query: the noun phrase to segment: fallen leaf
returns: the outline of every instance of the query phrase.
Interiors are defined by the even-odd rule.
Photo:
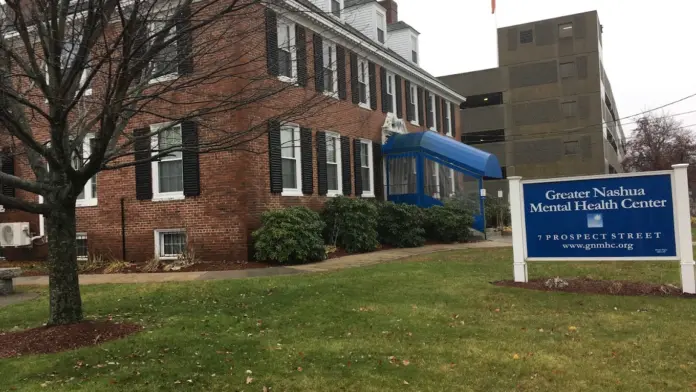
[[[515,353],[513,356],[514,361],[515,360],[519,360],[520,358],[519,354]]]
[[[263,392],[269,392],[269,388],[265,386],[263,386],[262,391]]]
[[[409,385],[409,384],[405,379],[403,382],[404,385]]]
[[[297,368],[298,372],[302,372],[303,370],[303,368],[301,367],[299,367]]]
[[[403,360],[402,363],[404,366],[408,366],[410,363],[410,361],[408,360]]]
[[[500,310],[501,309],[497,308],[493,311],[498,312],[500,312]]]
[[[543,327],[542,329],[541,327],[538,331],[543,333],[544,331]]]
[[[247,376],[246,379],[246,384],[251,384],[253,382],[253,378],[249,376]]]
[[[568,329],[570,332],[574,332],[577,331],[577,327],[573,326],[569,326]]]
[[[252,371],[250,370],[246,370],[246,374],[252,374]]]

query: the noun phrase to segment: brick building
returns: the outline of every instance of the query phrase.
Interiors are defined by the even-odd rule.
[[[267,6],[255,5],[237,22],[241,25],[265,27],[235,43],[235,50],[245,51],[239,60],[250,59],[244,71],[264,75],[270,85],[287,87],[267,101],[196,120],[186,120],[168,132],[168,137],[193,144],[210,140],[206,124],[221,128],[263,128],[263,136],[250,138],[242,148],[201,154],[186,151],[172,154],[150,163],[101,172],[88,182],[77,203],[78,258],[100,253],[132,261],[173,258],[186,249],[192,249],[200,259],[227,261],[247,260],[251,254],[250,233],[260,225],[260,214],[270,209],[298,205],[319,209],[328,197],[339,195],[383,199],[384,188],[381,146],[389,134],[430,130],[456,138],[460,124],[458,107],[465,99],[419,66],[418,32],[398,18],[397,4],[391,0],[289,0]],[[3,222],[29,222],[31,235],[38,238],[32,247],[3,249],[7,259],[41,259],[46,254],[44,218],[9,208],[1,214]],[[275,115],[286,107],[322,96],[321,110],[298,117],[298,121],[277,121]],[[172,77],[184,79],[214,64],[215,59],[201,60],[189,52]],[[156,116],[142,114],[132,121],[131,133],[147,132],[163,124]],[[3,163],[3,171],[22,177],[33,176],[28,164],[19,157]],[[230,93],[242,88],[237,82],[224,80],[204,87]],[[152,147],[163,143],[154,139],[149,143],[136,143],[134,157],[147,157]],[[35,195],[23,191],[8,189],[19,198],[36,199]],[[193,36],[193,45],[206,39],[208,32]],[[88,156],[92,147],[88,137],[81,154]],[[155,107],[170,117],[177,113],[164,107]]]

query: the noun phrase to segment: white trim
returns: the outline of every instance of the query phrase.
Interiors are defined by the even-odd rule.
[[[419,81],[424,87],[442,92],[446,98],[456,102],[466,102],[466,97],[462,96],[434,77],[426,73],[410,61],[385,50],[380,44],[369,42],[351,32],[335,17],[326,17],[301,4],[296,0],[285,0],[284,4],[300,11],[287,13],[287,9],[270,5],[273,9],[302,24],[314,31],[323,31],[332,32],[335,37],[333,41],[342,46],[349,48],[360,47],[363,53],[370,52],[370,59],[378,65],[398,74],[411,81]]]
[[[369,179],[370,191],[364,191],[363,189],[361,196],[365,198],[375,198],[374,185],[374,174],[375,172],[373,154],[373,145],[371,140],[365,139],[360,139],[361,155],[362,160],[362,145],[367,145],[367,160],[368,166],[366,167],[362,166],[362,162],[360,162],[361,174],[362,175],[362,168],[368,168],[370,178]],[[363,184],[365,184],[365,179],[361,178]]]
[[[359,58],[357,63],[358,69],[358,85],[363,84],[364,82],[366,92],[365,96],[366,102],[361,102],[359,96],[359,106],[367,109],[372,110],[370,106],[371,93],[370,88],[370,74],[369,65],[368,61],[364,58]],[[361,76],[362,76],[363,81],[360,80]]]
[[[327,186],[327,196],[330,197],[340,196],[343,195],[342,182],[342,166],[341,143],[340,134],[334,132],[326,131],[327,150],[328,148],[329,139],[335,139],[335,151],[336,159],[335,163],[337,168],[337,190],[328,189],[328,183]],[[328,159],[328,155],[327,158],[327,173],[329,164]]]
[[[382,45],[387,46],[387,32],[386,13],[376,9],[374,17],[375,18],[374,41]],[[383,36],[384,42],[379,42],[379,30],[383,30]]]
[[[88,179],[84,186],[83,191],[84,198],[76,200],[76,207],[90,207],[98,205],[98,198],[92,194],[92,184],[95,179],[96,175],[95,173],[95,177]],[[82,157],[80,157],[83,162],[89,157],[91,156],[91,146],[90,141],[94,139],[95,135],[91,133],[85,136],[83,140]]]
[[[281,147],[281,175],[282,173],[282,161],[285,159],[293,159],[295,162],[296,184],[296,188],[287,188],[283,187],[281,194],[283,196],[303,196],[302,187],[302,175],[301,154],[301,150],[300,127],[295,124],[283,124],[280,129]],[[292,132],[292,137],[291,141],[294,152],[294,158],[284,157],[283,154],[283,150],[282,135],[284,131],[288,131]]]
[[[153,201],[161,201],[182,200],[186,198],[183,191],[183,184],[181,191],[167,192],[159,192],[159,166],[161,158],[160,159],[151,161]],[[151,138],[151,155],[153,156],[158,154],[160,133],[155,133]],[[172,123],[168,122],[167,123],[151,124],[150,127],[151,132],[157,132],[163,128],[169,127]],[[178,124],[171,127],[168,131],[177,129],[181,135],[181,125]],[[178,156],[178,160],[183,160],[182,151],[171,153]],[[182,179],[183,177],[183,169],[182,171]]]
[[[419,102],[418,85],[411,83],[410,86],[411,91],[409,92],[410,94],[411,100],[413,100],[413,110],[414,118],[410,123],[419,127],[420,125]],[[412,104],[410,101],[408,105]]]
[[[176,66],[173,72],[154,78],[150,79],[147,84],[154,84],[174,80],[179,77],[178,70],[178,66]],[[163,22],[156,20],[152,21],[152,20],[148,22],[148,32],[152,35],[157,34],[156,30],[157,24],[164,24]],[[164,38],[167,39],[171,35],[176,33],[176,24],[170,28],[168,36]],[[173,42],[174,47],[178,52],[177,42]],[[152,69],[153,61],[150,61],[148,68]],[[175,58],[174,62],[176,62],[176,54]]]
[[[674,172],[670,170],[661,170],[663,171],[639,172],[623,173],[611,174],[591,175],[568,177],[566,178],[560,177],[544,179],[540,179],[520,180],[524,184],[539,183],[543,183],[564,181],[574,181],[596,179],[610,178],[621,177],[630,177],[651,176],[668,174],[672,174]],[[514,177],[508,177],[511,178],[516,178]]]
[[[282,17],[277,19],[277,28],[276,28],[279,39],[280,37],[280,28],[287,26],[288,30],[288,35],[291,66],[290,68],[291,76],[281,75],[280,70],[278,66],[278,79],[284,82],[293,84],[297,84],[297,59],[296,36],[296,25],[294,21],[286,17]],[[281,42],[278,38],[277,50],[281,49]]]
[[[338,86],[337,47],[335,43],[331,41],[327,40],[323,40],[322,44],[323,48],[322,59],[322,67],[323,65],[322,73],[327,68],[331,70],[333,83],[332,84],[332,91],[324,90],[324,95],[338,99],[339,99],[338,90]],[[332,54],[331,58],[327,59],[327,53],[329,53],[329,49]],[[326,61],[329,59],[330,63],[327,67]],[[325,84],[325,78],[324,81]]]
[[[436,97],[432,92],[429,92],[429,96],[428,98],[430,101],[431,111],[430,109],[432,120],[432,125],[429,129],[436,132],[438,131],[438,121],[439,113],[437,112]]]
[[[340,7],[340,16],[336,16],[333,12],[332,7],[332,2],[333,0],[327,0],[326,10],[331,17],[340,21],[344,20],[343,19],[344,13],[344,0],[335,0],[339,3]]]
[[[451,109],[452,107],[452,103],[448,101],[445,101],[446,111],[446,124],[443,124],[443,130],[447,129],[446,135],[450,137],[452,137],[453,133],[453,130],[451,125],[452,123],[452,117],[451,117],[453,114]]]
[[[170,255],[160,256],[164,244],[162,242],[164,237],[160,238],[162,234],[171,233],[181,233],[183,232],[186,237],[186,243],[188,246],[188,236],[185,229],[181,228],[177,228],[173,229],[154,229],[154,246],[155,250],[154,255],[156,259],[163,260],[176,260],[179,255]]]
[[[387,94],[391,96],[391,102],[392,112],[398,119],[397,100],[396,92],[397,90],[395,74],[391,72],[387,71],[386,73],[387,81]],[[389,91],[389,87],[391,84],[391,94]]]

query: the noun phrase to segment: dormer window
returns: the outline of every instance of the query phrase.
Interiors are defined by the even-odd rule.
[[[416,64],[418,64],[418,39],[415,35],[411,35],[411,50],[412,62]]]
[[[335,17],[340,18],[341,16],[342,5],[342,1],[338,0],[329,0],[330,2],[330,6],[331,12]]]
[[[379,11],[377,11],[375,15],[376,21],[376,29],[377,41],[383,44],[385,43],[386,31],[386,15]]]

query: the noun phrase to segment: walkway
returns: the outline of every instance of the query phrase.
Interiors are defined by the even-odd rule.
[[[290,275],[315,272],[325,272],[370,265],[421,255],[444,251],[460,250],[474,248],[485,248],[508,247],[512,244],[501,241],[488,241],[462,244],[451,244],[431,245],[418,248],[394,249],[363,254],[351,255],[312,264],[294,266],[257,269],[222,271],[195,272],[153,273],[107,274],[80,275],[80,284],[84,285],[99,284],[147,283],[205,280],[218,280],[239,279],[255,277]],[[36,277],[22,277],[14,279],[14,284],[18,286],[35,285],[48,286],[48,279],[45,275]]]

